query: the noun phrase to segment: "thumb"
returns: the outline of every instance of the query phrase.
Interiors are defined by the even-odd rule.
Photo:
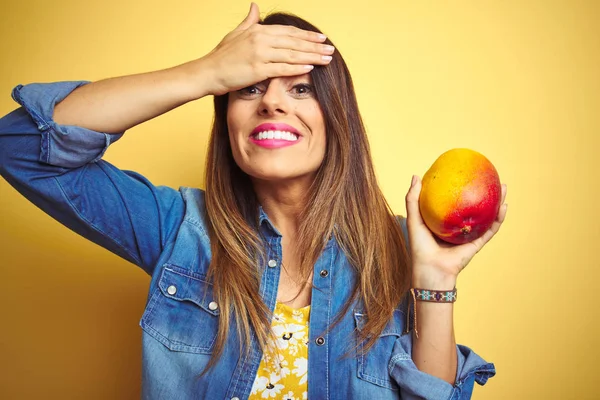
[[[252,1],[248,15],[246,17],[234,31],[238,31],[245,30],[249,28],[253,25],[258,23],[260,20],[260,15],[258,5]]]
[[[421,180],[418,176],[414,175],[413,178],[410,189],[406,196],[407,220],[407,224],[409,229],[425,224],[420,213],[419,200],[422,185]]]

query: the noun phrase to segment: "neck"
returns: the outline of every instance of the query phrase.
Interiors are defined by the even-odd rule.
[[[293,237],[297,231],[301,214],[307,202],[310,185],[312,181],[307,178],[299,178],[292,181],[275,181],[253,180],[253,185],[259,202],[272,223],[283,236],[289,237]]]

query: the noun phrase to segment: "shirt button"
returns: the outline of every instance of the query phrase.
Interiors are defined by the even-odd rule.
[[[231,400],[239,400],[239,398],[238,397],[235,397],[231,398]]]
[[[318,346],[322,346],[325,342],[325,339],[322,337],[318,337],[315,341]]]
[[[272,268],[276,267],[277,265],[277,261],[272,259],[268,261],[268,266]]]
[[[218,308],[218,304],[214,301],[209,303],[208,308],[213,311],[217,309]]]
[[[328,270],[321,270],[320,272],[320,276],[323,277],[327,277],[328,275]]]
[[[173,285],[172,285],[167,288],[167,292],[169,295],[173,295],[177,292],[177,288]]]

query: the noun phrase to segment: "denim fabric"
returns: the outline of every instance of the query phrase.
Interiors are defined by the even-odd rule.
[[[13,90],[13,98],[22,106],[0,119],[0,173],[16,190],[49,215],[79,234],[140,267],[152,277],[146,307],[140,321],[143,332],[143,399],[244,399],[249,395],[262,354],[255,345],[247,358],[239,354],[237,337],[233,326],[222,357],[215,368],[201,378],[196,378],[209,360],[217,332],[219,309],[212,299],[212,284],[205,278],[211,257],[203,190],[181,186],[178,190],[154,185],[139,173],[120,169],[101,158],[107,147],[121,137],[72,126],[57,125],[52,119],[54,105],[86,81],[20,85]],[[482,385],[495,374],[495,368],[465,346],[457,345],[458,367],[455,386],[418,370],[411,358],[411,334],[405,334],[407,318],[412,321],[406,297],[394,312],[393,318],[368,354],[341,358],[356,342],[355,329],[361,329],[367,316],[357,302],[332,331],[325,330],[348,298],[355,279],[353,270],[333,237],[328,239],[322,254],[315,264],[309,330],[308,399],[470,399],[475,381]],[[257,265],[263,275],[259,294],[272,311],[275,305],[282,257],[281,236],[261,208],[260,227],[268,243],[268,260],[275,260],[275,266]],[[398,218],[406,233],[405,219]]]

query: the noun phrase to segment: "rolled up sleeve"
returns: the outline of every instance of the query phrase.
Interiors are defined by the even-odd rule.
[[[390,374],[400,387],[401,399],[408,400],[426,399],[431,400],[465,400],[471,398],[474,382],[484,385],[490,377],[495,375],[495,369],[494,364],[486,362],[469,348],[463,345],[457,345],[458,366],[455,384],[451,385],[447,382],[439,378],[421,371],[416,366],[411,357],[412,334],[407,334],[400,337],[395,345],[402,348],[394,350],[395,356],[390,360],[389,367]]]
[[[88,81],[69,81],[49,84],[45,83],[33,83],[26,86],[19,85],[14,88],[12,94],[13,99],[18,103],[30,114],[41,134],[39,161],[51,165],[67,168],[76,168],[91,162],[95,162],[101,159],[109,146],[121,138],[124,134],[108,134],[87,129],[82,127],[56,124],[53,120],[54,107],[75,89],[89,83]]]
[[[11,96],[22,106],[0,119],[0,175],[21,194],[47,214],[75,232],[140,267],[151,275],[165,245],[172,241],[183,219],[185,204],[180,192],[167,186],[156,186],[139,173],[120,169],[102,158],[107,148],[124,134],[109,134],[75,126],[57,124],[53,119],[54,106],[77,88],[89,82],[83,81],[65,82],[28,84],[15,87]]]

